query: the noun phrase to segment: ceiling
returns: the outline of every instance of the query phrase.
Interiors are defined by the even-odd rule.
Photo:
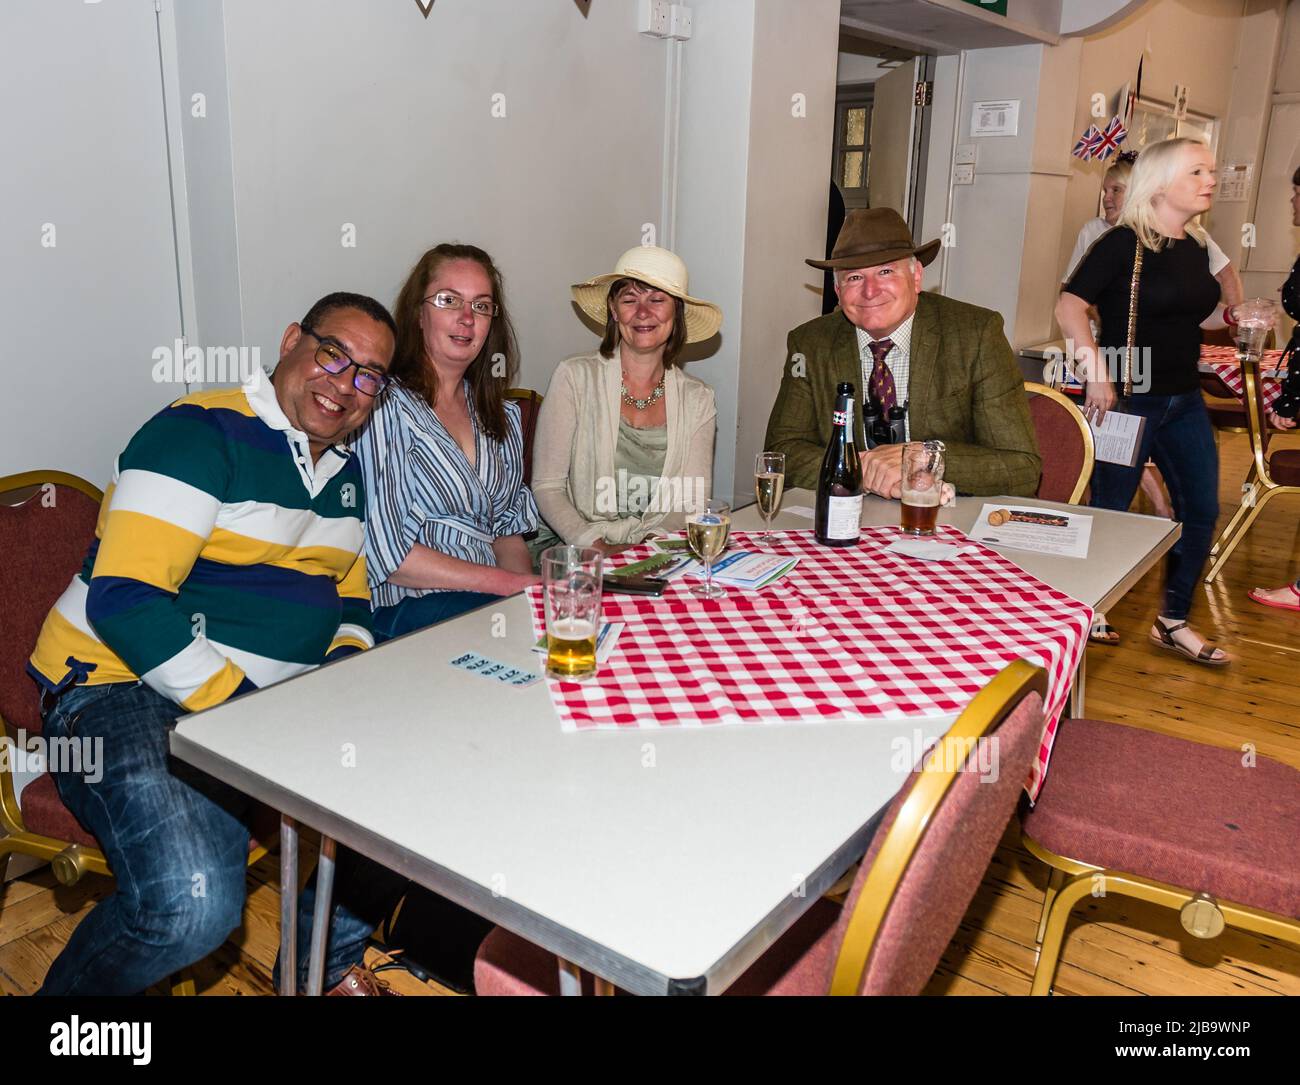
[[[1040,43],[1054,44],[1059,38],[1038,28],[980,11],[978,7],[953,0],[841,0],[841,36],[861,37],[915,53],[919,51],[949,54],[969,49]]]

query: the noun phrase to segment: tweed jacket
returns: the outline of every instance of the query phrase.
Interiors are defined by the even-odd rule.
[[[912,329],[908,406],[911,440],[941,439],[946,444],[946,478],[960,493],[1033,496],[1039,484],[1041,464],[1022,378],[996,312],[931,293],[920,293]],[[786,454],[786,486],[816,489],[820,465],[830,438],[837,383],[852,382],[858,398],[855,439],[860,450],[866,448],[861,418],[862,370],[855,329],[840,309],[804,324],[789,333],[784,373],[767,429],[765,449]]]

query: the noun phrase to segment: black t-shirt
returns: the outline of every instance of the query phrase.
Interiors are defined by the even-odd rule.
[[[1220,297],[1220,285],[1210,272],[1207,251],[1191,237],[1167,240],[1160,252],[1145,250],[1140,278],[1135,345],[1138,349],[1133,372],[1135,386],[1141,388],[1141,356],[1149,350],[1151,374],[1150,394],[1173,395],[1194,391],[1199,387],[1198,370],[1201,342],[1200,323],[1213,312]],[[1099,347],[1124,348],[1127,342],[1129,300],[1137,237],[1129,227],[1115,227],[1097,240],[1063,289],[1097,307],[1101,323]],[[1113,372],[1117,386],[1122,368],[1122,352]]]

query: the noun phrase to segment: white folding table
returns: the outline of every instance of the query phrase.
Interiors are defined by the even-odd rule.
[[[576,990],[578,968],[609,984],[637,994],[717,993],[738,978],[865,851],[868,823],[893,797],[926,743],[946,731],[953,717],[916,720],[563,733],[544,683],[519,690],[452,668],[448,661],[469,650],[523,669],[539,667],[528,603],[521,594],[181,721],[170,739],[174,755],[281,811],[282,992],[294,989],[299,823],[322,833],[309,990],[320,993],[335,841],[352,848],[558,955],[563,990]],[[1091,555],[1083,561],[1007,552],[1035,576],[1096,608],[1111,607],[1178,538],[1179,526],[1154,518],[1094,510]],[[964,498],[940,519],[969,529],[982,499]],[[864,523],[892,523],[898,504],[868,498]],[[736,529],[762,526],[752,507],[735,515]],[[808,528],[810,521],[783,511],[776,528]],[[792,491],[784,506],[812,505],[811,493]]]

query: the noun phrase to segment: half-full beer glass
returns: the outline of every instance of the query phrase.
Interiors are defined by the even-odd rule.
[[[942,499],[945,445],[940,441],[908,442],[904,445],[902,455],[901,506],[901,526],[905,533],[918,536],[932,536],[936,533],[937,515]]]
[[[547,676],[566,681],[585,681],[597,674],[596,645],[601,623],[602,551],[565,545],[546,549],[541,556],[547,640]]]

